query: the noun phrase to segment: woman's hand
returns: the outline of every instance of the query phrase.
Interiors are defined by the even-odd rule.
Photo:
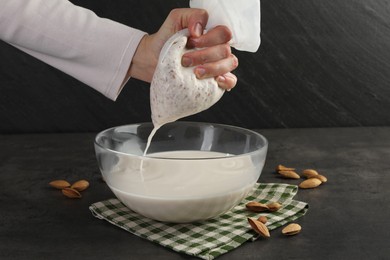
[[[231,49],[228,43],[232,36],[230,30],[224,26],[218,26],[203,34],[203,31],[207,23],[208,15],[206,11],[201,9],[184,8],[182,9],[176,9],[172,10],[157,33],[150,35],[146,35],[141,41],[133,58],[129,71],[130,76],[147,82],[151,82],[161,49],[165,43],[172,35],[181,30],[187,28],[189,29],[190,36],[187,43],[187,48],[199,48],[184,54],[181,62],[184,67],[190,67],[194,66],[194,72],[198,79],[214,77],[221,88],[229,90],[236,85],[237,79],[235,75],[231,73],[238,65],[238,59],[231,53]]]

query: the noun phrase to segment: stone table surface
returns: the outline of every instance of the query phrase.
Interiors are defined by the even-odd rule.
[[[292,237],[283,237],[280,228],[271,232],[271,238],[248,242],[235,250],[217,259],[386,259],[390,256],[390,127],[359,127],[351,128],[277,129],[257,130],[269,140],[269,149],[266,163],[258,182],[272,182],[298,184],[299,180],[288,180],[280,178],[274,172],[276,165],[281,164],[294,167],[299,171],[306,168],[314,168],[328,177],[328,182],[315,189],[299,191],[295,199],[307,202],[310,206],[308,213],[297,221],[303,228],[299,235]],[[71,133],[67,134],[40,134],[0,135],[0,259],[197,259],[189,256],[177,253],[131,234],[106,222],[93,217],[88,208],[90,204],[113,197],[112,193],[101,179],[95,158],[93,147],[94,133]],[[48,183],[55,179],[66,179],[70,181],[87,178],[91,183],[90,188],[82,193],[84,198],[77,200],[66,199],[60,192],[49,187]]]

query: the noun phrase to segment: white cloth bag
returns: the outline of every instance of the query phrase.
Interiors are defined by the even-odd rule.
[[[260,0],[245,0],[241,1],[235,0],[190,0],[189,4],[191,8],[199,8],[207,10],[209,17],[207,25],[205,29],[208,30],[219,25],[226,25],[232,32],[233,36],[230,45],[238,50],[252,52],[256,52],[260,45],[261,40],[260,35],[261,30],[260,25],[261,14],[260,13]]]

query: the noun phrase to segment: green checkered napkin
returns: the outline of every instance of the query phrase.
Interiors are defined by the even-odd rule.
[[[152,220],[132,211],[125,206],[118,199],[111,199],[95,203],[90,206],[90,210],[95,217],[105,220],[136,235],[154,242],[178,252],[199,257],[203,259],[213,259],[236,248],[248,240],[256,240],[259,236],[251,229],[247,219],[249,217],[258,217],[260,213],[252,213],[245,209],[245,204],[250,201],[258,201],[264,203],[277,201],[284,206],[276,212],[268,213],[262,213],[268,219],[266,224],[269,230],[275,229],[302,216],[307,212],[308,204],[303,202],[297,201],[292,199],[298,191],[297,186],[285,184],[272,183],[270,184],[256,184],[254,191],[239,204],[230,211],[214,219],[194,223],[184,224],[165,223]]]

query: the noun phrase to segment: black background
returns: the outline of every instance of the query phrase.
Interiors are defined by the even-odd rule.
[[[386,0],[367,1],[363,0],[341,0],[325,1],[303,0],[297,1],[281,0],[277,1],[263,0],[261,4],[262,20],[261,45],[257,54],[233,51],[238,56],[240,64],[235,73],[239,80],[235,89],[227,94],[214,106],[208,110],[183,120],[203,121],[230,124],[248,128],[280,128],[354,126],[390,126],[390,2]],[[57,132],[77,132],[98,131],[117,125],[150,121],[149,84],[131,79],[115,103],[82,83],[0,41],[0,133]],[[173,8],[188,6],[188,1],[73,0],[75,4],[91,9],[99,15],[151,33],[156,31]]]

